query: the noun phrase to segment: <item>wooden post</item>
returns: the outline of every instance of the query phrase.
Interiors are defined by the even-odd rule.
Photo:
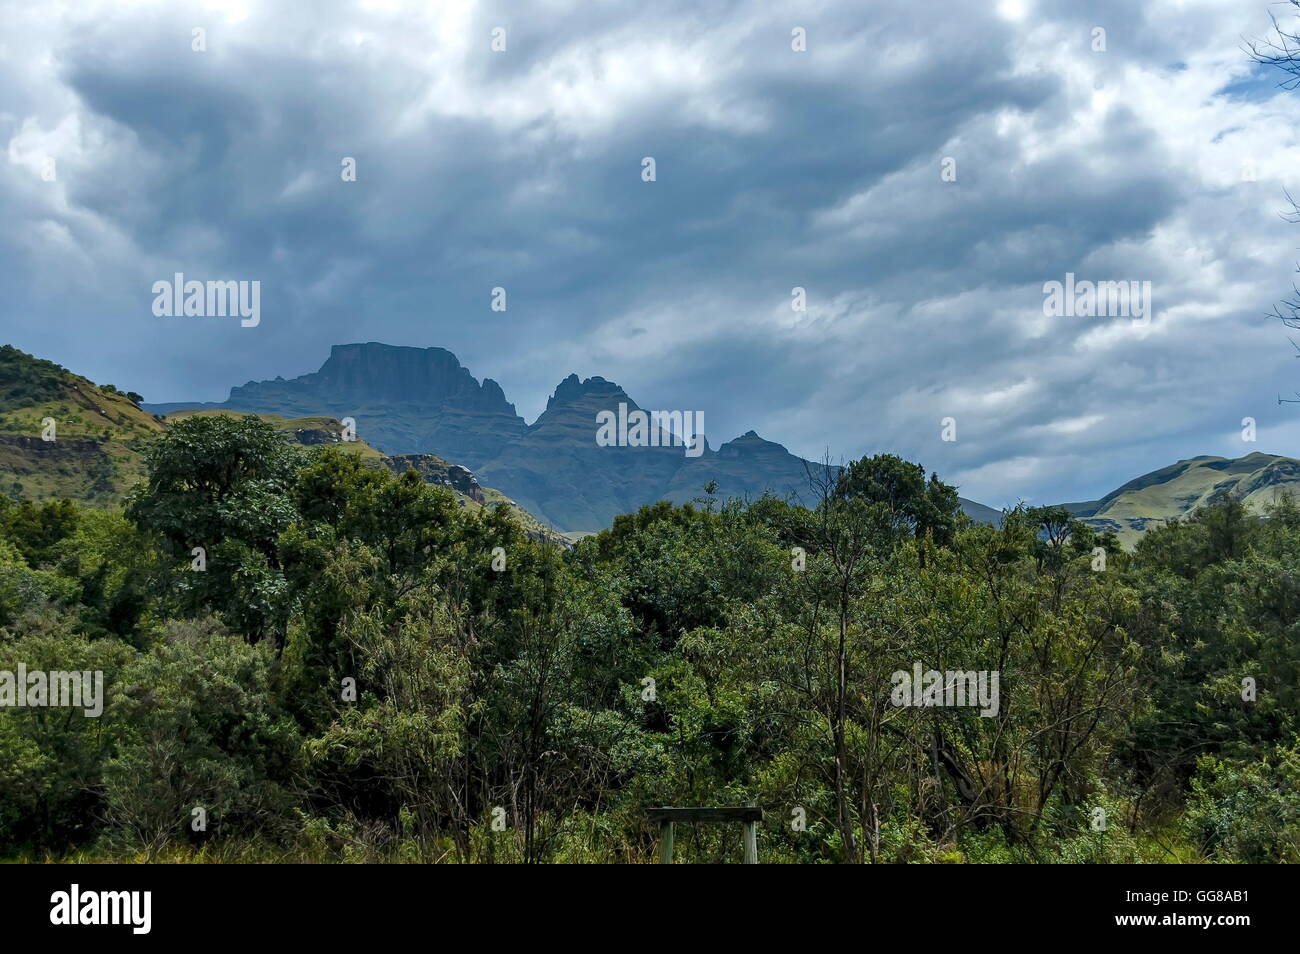
[[[661,820],[660,829],[660,864],[673,864],[674,823],[670,820]]]
[[[660,838],[660,863],[671,864],[673,855],[674,822],[681,821],[686,823],[713,822],[743,822],[744,832],[742,843],[744,863],[757,864],[757,823],[763,819],[763,809],[752,804],[739,807],[701,807],[695,808],[662,806],[646,809],[648,820],[659,822]]]

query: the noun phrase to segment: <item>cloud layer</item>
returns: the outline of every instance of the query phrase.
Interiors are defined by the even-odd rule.
[[[1268,5],[1237,0],[1153,0],[1147,3],[1002,0],[943,12],[912,2],[773,4],[758,2],[622,3],[238,3],[0,4],[0,134],[8,160],[0,165],[0,339],[155,400],[222,399],[233,383],[315,370],[334,343],[371,340],[452,349],[478,377],[493,376],[530,421],[569,371],[617,380],[642,406],[703,409],[713,445],[751,428],[805,456],[847,458],[887,450],[918,460],[991,505],[1093,498],[1141,472],[1196,454],[1298,453],[1300,411],[1275,401],[1300,386],[1292,345],[1265,313],[1290,288],[1300,231],[1279,217],[1292,181],[1300,99],[1251,67],[1241,42],[1268,30]],[[194,278],[262,281],[262,323],[153,317],[151,285],[179,270]],[[1045,317],[1043,283],[1065,277],[1152,282],[1154,320]],[[1241,442],[1241,419],[1259,420],[1258,444]],[[508,311],[489,308],[496,286],[507,289]],[[942,418],[956,419],[957,441],[941,441]],[[340,178],[343,157],[356,159],[357,182]],[[807,311],[791,309],[793,287],[806,288]],[[645,156],[656,159],[656,182],[641,180]],[[806,51],[791,49],[794,29],[806,31]]]

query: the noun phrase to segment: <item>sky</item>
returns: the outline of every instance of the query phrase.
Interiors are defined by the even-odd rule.
[[[450,349],[477,378],[493,377],[530,422],[569,372],[617,381],[643,408],[702,410],[713,447],[750,429],[808,458],[842,460],[888,451],[921,462],[971,498],[993,506],[1094,499],[1137,475],[1194,455],[1300,454],[1300,405],[1277,404],[1300,388],[1299,353],[1270,311],[1299,277],[1300,225],[1286,222],[1287,190],[1300,197],[1296,158],[1300,93],[1283,90],[1242,48],[1295,11],[1268,0],[995,0],[944,5],[885,0],[783,4],[758,2],[306,3],[0,1],[0,340],[156,402],[224,399],[232,385],[317,370],[333,344],[362,341]],[[189,279],[261,282],[261,321],[155,316],[153,285],[179,271]],[[1045,282],[1077,280],[1151,282],[1150,319],[1045,315]],[[493,288],[505,288],[506,310],[492,310]],[[1243,440],[1244,417],[1256,419],[1256,441]]]

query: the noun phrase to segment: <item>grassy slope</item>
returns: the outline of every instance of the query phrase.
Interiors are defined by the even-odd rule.
[[[120,394],[112,393],[54,363],[35,358],[6,345],[0,349],[0,492],[37,500],[67,497],[101,508],[117,504],[128,489],[144,475],[143,450],[149,440],[163,430],[164,424]],[[50,417],[56,422],[55,442],[42,441],[43,421]]]
[[[1097,529],[1114,529],[1126,545],[1133,545],[1145,530],[1171,519],[1180,518],[1228,494],[1238,495],[1253,512],[1260,512],[1285,491],[1300,496],[1300,460],[1257,452],[1235,459],[1205,456],[1186,460],[1135,479],[1100,500],[1096,510],[1086,521]]]

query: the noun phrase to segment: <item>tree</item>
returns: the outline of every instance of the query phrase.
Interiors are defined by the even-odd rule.
[[[40,850],[57,851],[92,837],[103,804],[101,780],[104,761],[112,752],[112,735],[105,727],[115,717],[110,698],[116,680],[133,655],[129,647],[114,639],[88,639],[76,632],[73,618],[46,607],[29,612],[7,632],[0,628],[0,673],[13,674],[21,663],[31,670],[103,673],[103,710],[98,717],[87,717],[82,709],[41,706],[0,709],[0,850],[26,846]],[[0,580],[7,570],[0,565]]]
[[[1247,42],[1246,49],[1253,60],[1259,65],[1280,71],[1286,77],[1279,83],[1283,89],[1293,90],[1300,86],[1300,34],[1295,27],[1287,28],[1280,23],[1276,15],[1270,12],[1273,31],[1272,36]],[[1300,329],[1300,288],[1293,283],[1293,296],[1278,303],[1270,314],[1287,327]],[[1283,214],[1283,218],[1293,223],[1300,222],[1300,207],[1287,191],[1286,196],[1291,211]],[[1286,399],[1278,397],[1278,403],[1300,403],[1300,392],[1296,392],[1296,398]],[[1294,10],[1300,13],[1300,0],[1285,0]],[[1300,346],[1292,341],[1293,346],[1300,352]]]
[[[1282,88],[1292,90],[1300,86],[1300,33],[1295,32],[1295,28],[1286,28],[1281,25],[1276,15],[1270,12],[1270,18],[1273,25],[1273,34],[1269,37],[1246,42],[1246,49],[1255,63],[1282,71],[1288,77],[1281,82]],[[1300,11],[1300,0],[1285,0],[1295,11]]]
[[[251,646],[210,619],[193,622],[168,622],[154,648],[125,666],[110,704],[117,741],[116,751],[103,770],[108,815],[130,846],[155,851],[183,837],[198,841],[219,833],[244,833],[270,827],[267,820],[286,817],[297,800],[292,785],[300,771],[300,739],[296,728],[273,693],[274,658],[270,645]],[[205,827],[194,827],[194,808],[202,808]]]
[[[160,535],[176,560],[172,581],[183,609],[193,612],[204,606],[225,613],[230,623],[252,640],[271,634],[279,647],[283,644],[284,585],[277,545],[279,536],[297,517],[290,493],[302,457],[269,424],[256,416],[193,416],[173,426],[151,444],[146,456],[148,478],[131,497],[126,515],[142,528]]]
[[[9,503],[8,498],[0,498],[0,538],[7,538],[14,544],[30,566],[36,569],[54,558],[56,546],[75,532],[81,517],[78,507],[70,500],[58,500],[37,504],[29,500],[14,504]]]
[[[936,542],[945,545],[951,541],[960,511],[960,502],[955,488],[942,482],[933,473],[927,482],[924,467],[893,455],[884,454],[853,461],[838,477],[833,496],[838,500],[861,500],[869,508],[863,513],[882,540],[891,544],[907,537],[933,536]]]

